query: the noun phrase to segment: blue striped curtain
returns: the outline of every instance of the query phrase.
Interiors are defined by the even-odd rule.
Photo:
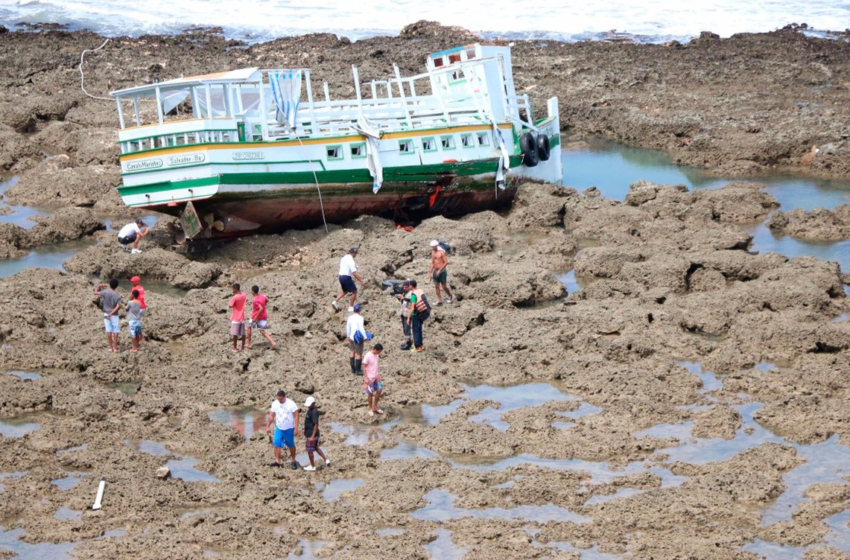
[[[283,124],[288,124],[290,128],[295,128],[297,112],[301,97],[302,77],[301,70],[286,70],[282,71],[269,73],[269,78],[276,108],[276,112],[275,116],[278,123]]]

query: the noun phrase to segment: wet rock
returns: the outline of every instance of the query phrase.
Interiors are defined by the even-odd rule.
[[[786,213],[777,211],[772,217],[768,225],[772,230],[784,233],[799,238],[804,239],[834,241],[850,238],[850,204],[842,204],[831,210],[819,208],[809,211],[798,209]]]
[[[64,154],[46,159],[31,171],[23,173],[19,182],[7,190],[7,196],[11,204],[24,204],[40,206],[72,206],[95,207],[102,211],[107,211],[112,208],[124,208],[115,187],[120,184],[120,170],[114,165],[105,166],[101,165],[73,166],[71,159]]]

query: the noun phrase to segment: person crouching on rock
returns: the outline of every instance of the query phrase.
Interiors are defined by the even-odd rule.
[[[380,375],[378,369],[380,355],[383,350],[383,346],[378,342],[372,349],[363,359],[362,364],[364,371],[364,392],[367,396],[367,402],[369,409],[369,416],[379,415],[384,413],[378,406],[379,401],[382,394],[382,385]]]
[[[246,339],[244,308],[246,304],[247,295],[240,290],[240,284],[234,283],[232,286],[232,293],[234,294],[230,300],[228,306],[233,309],[230,320],[231,324],[230,332],[233,344],[232,353],[244,351]],[[241,337],[242,345],[241,349],[237,349],[237,340]]]
[[[314,453],[317,453],[325,462],[325,466],[328,467],[332,464],[319,446],[320,433],[319,428],[319,412],[316,406],[316,399],[311,396],[306,399],[305,404],[308,410],[305,416],[304,432],[306,449],[309,459],[310,465],[304,467],[304,470],[310,472],[316,471],[314,459]]]
[[[110,352],[119,353],[119,346],[118,335],[120,332],[120,326],[118,312],[121,306],[121,296],[116,290],[119,284],[118,279],[111,279],[108,285],[101,283],[95,288],[94,293],[101,297],[104,325],[109,345]]]
[[[285,446],[289,449],[291,460],[291,467],[294,471],[299,468],[296,459],[295,437],[299,435],[298,429],[299,425],[299,408],[292,400],[287,398],[284,390],[278,390],[275,400],[271,404],[266,427],[266,433],[270,434],[271,423],[275,422],[275,429],[273,442],[275,461],[269,465],[275,467],[281,466],[281,448]]]
[[[150,230],[141,218],[137,218],[134,222],[129,223],[122,227],[118,234],[118,239],[124,251],[131,251],[129,245],[132,244],[132,253],[138,253],[142,252],[137,248],[142,237],[147,236]]]
[[[133,347],[132,352],[138,352],[142,334],[141,322],[142,314],[139,290],[133,289],[131,293],[131,298],[127,305],[127,317],[129,325],[129,334],[132,340]]]
[[[267,308],[268,298],[264,295],[260,293],[259,287],[255,285],[251,287],[252,295],[252,311],[250,320],[247,329],[247,348],[252,348],[252,329],[259,329],[260,333],[269,341],[271,350],[275,350],[278,346],[267,331]]]
[[[346,335],[349,342],[350,354],[350,363],[352,374],[358,375],[362,375],[361,363],[363,351],[363,346],[366,339],[365,322],[360,312],[361,308],[360,304],[355,304],[352,309],[353,313],[348,317],[346,325]]]

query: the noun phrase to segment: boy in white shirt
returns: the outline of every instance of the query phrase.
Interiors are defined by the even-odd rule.
[[[354,307],[357,295],[357,287],[353,279],[359,281],[365,288],[365,283],[357,273],[358,268],[355,263],[354,259],[358,251],[356,247],[352,247],[347,255],[341,258],[338,276],[341,288],[341,292],[332,303],[333,308],[338,311],[339,307],[338,302],[344,298],[346,294],[351,294],[348,311],[352,312]]]

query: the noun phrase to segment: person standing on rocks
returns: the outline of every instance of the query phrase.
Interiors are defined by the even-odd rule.
[[[442,286],[446,293],[447,297],[446,303],[453,303],[452,295],[447,283],[447,272],[448,258],[445,250],[436,239],[430,242],[431,250],[431,266],[429,272],[435,285],[437,300],[436,305],[439,306],[443,304],[440,287]]]
[[[252,329],[257,328],[264,337],[270,342],[272,351],[278,346],[267,331],[267,307],[268,299],[265,295],[260,293],[259,287],[255,285],[251,287],[252,295],[252,314],[247,329],[247,348],[252,348]]]
[[[145,289],[140,285],[140,276],[133,276],[130,280],[132,287],[131,289],[139,292],[139,298],[141,311],[140,316],[140,321],[144,316],[147,308],[145,298]],[[143,335],[140,329],[140,337],[139,341],[140,343],[144,341]]]
[[[326,467],[330,467],[331,463],[319,446],[320,441],[319,422],[319,412],[316,405],[316,399],[311,396],[306,399],[305,404],[308,410],[305,416],[304,434],[305,438],[305,444],[310,464],[309,466],[304,467],[304,470],[310,472],[316,471],[314,459],[314,453],[317,453],[325,462]]]
[[[383,346],[378,342],[364,358],[362,363],[364,371],[364,392],[367,396],[367,402],[369,409],[369,416],[379,415],[384,413],[378,406],[379,401],[382,394],[382,385],[380,375],[378,369],[380,355],[383,350]]]
[[[357,273],[357,267],[354,258],[358,252],[357,247],[352,247],[347,254],[340,260],[339,275],[338,277],[341,288],[341,292],[332,303],[333,308],[338,311],[339,309],[339,301],[343,299],[346,294],[351,294],[348,311],[352,312],[354,307],[357,295],[357,287],[354,281],[355,279],[361,283],[365,288],[365,283],[361,277]]]
[[[346,335],[349,342],[350,356],[350,362],[352,374],[358,375],[362,375],[361,363],[363,351],[363,345],[366,339],[365,322],[361,314],[361,305],[355,304],[352,309],[353,313],[348,317],[346,325]]]
[[[109,345],[110,352],[119,353],[119,342],[118,338],[120,331],[120,326],[118,312],[120,308],[122,296],[116,291],[119,285],[118,279],[110,279],[109,284],[101,283],[95,288],[94,293],[101,297],[104,325]]]
[[[411,285],[411,280],[405,280],[402,284],[403,293],[399,294],[396,296],[400,301],[400,306],[398,312],[400,316],[403,332],[405,339],[405,343],[401,345],[401,350],[410,350],[412,346],[411,332],[411,328],[409,320],[412,307],[410,299]]]
[[[412,330],[414,346],[410,352],[420,352],[424,350],[423,330],[422,330],[424,321],[430,316],[430,305],[427,300],[427,298],[422,290],[418,288],[416,280],[411,280],[411,293],[410,297],[412,306],[411,314],[409,320]]]
[[[139,253],[142,251],[137,248],[142,237],[147,236],[150,230],[141,218],[136,218],[134,222],[129,223],[122,227],[118,234],[118,238],[123,250],[130,251],[130,244],[132,244],[132,253]]]
[[[142,314],[140,295],[139,290],[133,289],[131,293],[131,298],[127,305],[127,317],[129,325],[129,333],[132,340],[133,347],[132,352],[138,352],[142,334],[141,322]]]
[[[232,337],[233,346],[232,352],[240,352],[244,350],[246,341],[245,320],[244,310],[246,303],[247,295],[241,291],[239,282],[232,285],[232,293],[234,294],[230,300],[228,306],[233,309],[230,319],[231,325],[230,333]],[[241,337],[242,345],[241,349],[237,349],[237,340]]]
[[[266,433],[270,434],[271,423],[275,422],[275,429],[273,441],[275,461],[269,465],[275,467],[281,466],[281,448],[285,446],[289,449],[291,461],[291,467],[294,471],[299,468],[296,459],[295,437],[299,435],[298,430],[299,422],[299,408],[292,400],[287,398],[284,390],[279,390],[271,405],[266,427]]]

